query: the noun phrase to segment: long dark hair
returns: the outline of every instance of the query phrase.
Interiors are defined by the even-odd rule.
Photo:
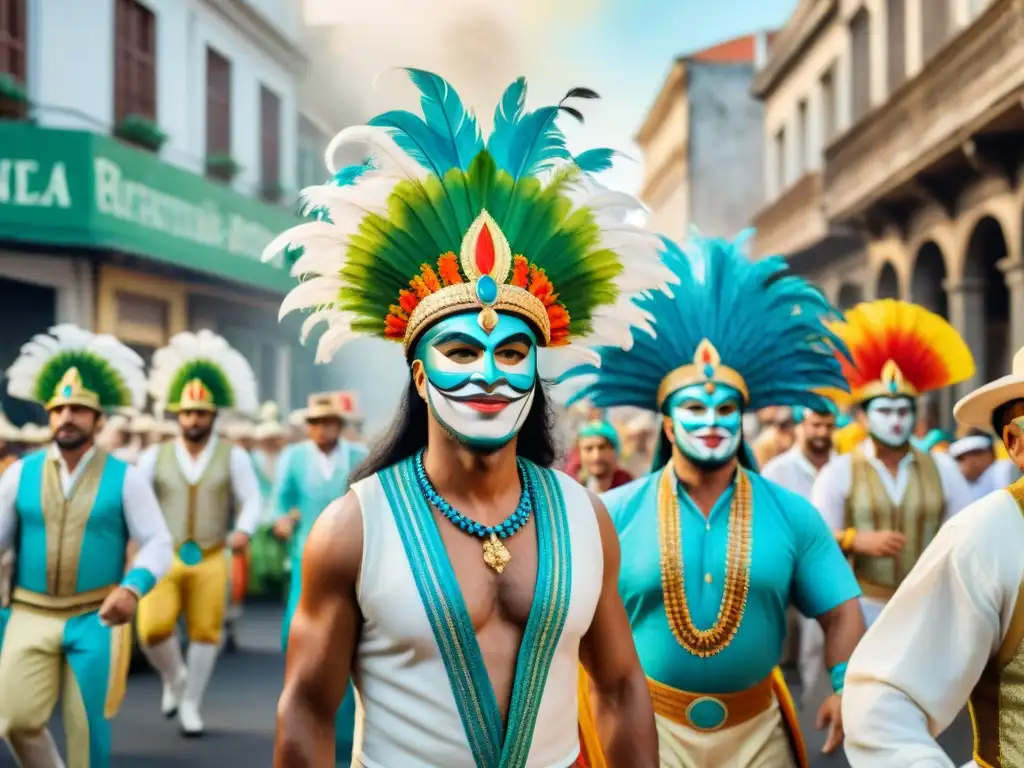
[[[387,432],[375,443],[366,459],[360,464],[351,477],[351,482],[359,481],[414,455],[427,445],[428,421],[429,416],[427,405],[410,381],[400,402],[398,411]],[[557,455],[553,433],[553,415],[550,408],[543,383],[538,381],[530,411],[518,435],[517,454],[543,467],[551,467]]]

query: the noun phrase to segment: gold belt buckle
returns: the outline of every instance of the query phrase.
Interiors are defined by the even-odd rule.
[[[728,709],[725,703],[719,699],[711,696],[700,696],[692,701],[687,707],[685,713],[688,724],[697,731],[709,733],[716,731],[724,727],[728,718]]]

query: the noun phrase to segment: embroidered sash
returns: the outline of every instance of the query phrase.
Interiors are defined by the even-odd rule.
[[[507,731],[503,725],[501,713],[465,602],[434,517],[417,484],[412,458],[380,472],[378,476],[389,502],[424,607],[445,666],[463,727],[477,768],[525,768],[548,673],[569,611],[571,595],[571,554],[567,515],[561,489],[554,473],[527,462],[526,468],[534,489],[534,512],[538,550],[538,568],[535,594],[517,660]]]

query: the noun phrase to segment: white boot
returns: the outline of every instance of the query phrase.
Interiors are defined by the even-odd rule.
[[[185,688],[178,712],[181,730],[184,736],[201,736],[204,731],[204,725],[200,715],[200,710],[204,693],[213,671],[219,649],[217,644],[191,642],[189,647],[187,664],[188,672]]]
[[[163,682],[163,692],[161,702],[161,713],[168,718],[172,717],[178,712],[179,704],[184,692],[187,677],[186,668],[183,661],[179,642],[176,636],[172,637],[151,646],[143,646],[142,650],[153,668],[160,674]]]
[[[53,739],[47,728],[33,734],[13,733],[9,734],[9,746],[17,764],[23,768],[65,768],[65,764],[61,758]]]

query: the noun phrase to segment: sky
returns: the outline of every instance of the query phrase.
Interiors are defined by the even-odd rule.
[[[332,27],[329,56],[331,72],[340,72],[337,97],[346,102],[346,119],[358,123],[381,111],[398,107],[415,108],[415,92],[394,69],[410,65],[434,71],[451,81],[466,102],[476,107],[486,131],[494,106],[506,84],[524,74],[530,84],[529,106],[556,102],[572,86],[587,86],[601,94],[601,101],[584,104],[585,126],[565,125],[572,149],[579,151],[596,146],[611,146],[628,156],[603,181],[610,186],[636,192],[642,175],[641,157],[632,140],[676,57],[752,31],[781,27],[796,5],[796,0],[494,0],[373,0],[363,3],[341,3],[336,0],[305,0],[306,20]]]

